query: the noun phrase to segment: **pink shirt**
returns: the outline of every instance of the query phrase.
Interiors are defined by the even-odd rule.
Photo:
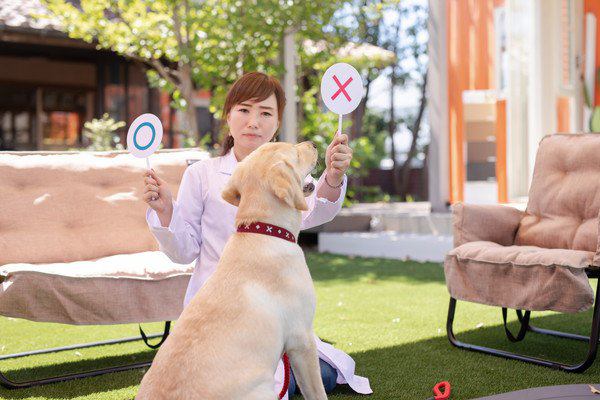
[[[186,264],[197,261],[185,295],[184,306],[189,302],[215,270],[227,240],[236,230],[234,222],[237,208],[221,199],[221,193],[237,165],[237,159],[231,150],[227,155],[199,161],[191,165],[185,170],[174,206],[172,218],[169,227],[162,227],[155,211],[149,208],[146,217],[150,230],[158,242],[160,250],[176,263]],[[368,379],[358,376],[354,374],[355,363],[350,356],[315,337],[320,358],[334,366],[338,372],[337,384],[348,383],[356,392],[366,394],[372,393]],[[318,188],[323,184],[323,176],[315,183],[316,188],[311,196],[306,199],[310,210],[302,212],[302,230],[323,224],[333,219],[342,206],[347,184],[345,175],[340,196],[336,202],[317,197]],[[283,362],[279,363],[275,376],[276,386],[275,390],[278,394],[283,384]]]

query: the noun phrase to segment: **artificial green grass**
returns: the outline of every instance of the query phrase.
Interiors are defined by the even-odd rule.
[[[438,381],[449,380],[452,385],[452,399],[470,399],[492,394],[538,386],[600,382],[600,359],[583,374],[570,374],[545,368],[453,348],[446,339],[445,324],[449,298],[445,287],[443,270],[439,264],[373,259],[352,258],[308,252],[307,258],[317,291],[318,302],[315,330],[320,337],[347,352],[355,359],[357,374],[369,377],[374,393],[368,399],[424,399],[432,395],[431,389]],[[524,342],[513,344],[506,340],[501,323],[501,310],[490,307],[458,302],[455,330],[459,339],[477,344],[524,352],[539,357],[576,362],[586,355],[587,344],[528,333]],[[83,368],[97,368],[110,364],[151,359],[153,353],[138,342],[2,361],[0,367],[12,379],[22,380],[40,377],[59,372],[68,372]],[[0,321],[0,355],[38,348],[129,336],[137,334],[137,325],[90,327],[35,323],[3,317]],[[130,399],[134,397],[144,371],[136,370],[35,388],[12,391],[0,388],[0,399]],[[589,335],[591,311],[574,315],[535,313],[532,320],[537,326]],[[334,399],[364,399],[343,385],[328,397]],[[147,324],[150,331],[160,331],[161,324]],[[513,314],[511,328],[516,332],[515,318]]]

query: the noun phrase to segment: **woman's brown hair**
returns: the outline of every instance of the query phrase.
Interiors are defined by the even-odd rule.
[[[250,100],[260,102],[275,94],[277,105],[277,109],[279,124],[281,124],[283,112],[286,102],[284,91],[279,81],[275,78],[260,72],[251,72],[245,74],[236,81],[229,90],[227,94],[222,115],[222,121],[225,122],[234,105]],[[223,138],[221,155],[227,154],[234,144],[234,138],[228,134]]]

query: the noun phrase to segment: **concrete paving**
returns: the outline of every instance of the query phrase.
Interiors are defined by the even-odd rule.
[[[396,259],[439,262],[443,262],[445,255],[453,247],[452,224],[452,216],[450,212],[444,213],[431,212],[431,205],[427,202],[412,202],[408,203],[365,203],[342,209],[333,221],[320,227],[314,228],[309,231],[318,232],[318,251],[338,254],[369,257],[379,257]],[[526,203],[521,202],[508,205],[524,210]]]

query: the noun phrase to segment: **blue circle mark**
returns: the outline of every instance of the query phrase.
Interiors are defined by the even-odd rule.
[[[134,146],[139,150],[142,151],[147,149],[153,144],[155,137],[155,130],[154,126],[150,123],[148,122],[144,122],[137,127],[134,133],[133,142]],[[145,146],[140,146],[137,142],[137,134],[140,129],[145,126],[149,126],[152,132],[152,137],[148,144]]]

